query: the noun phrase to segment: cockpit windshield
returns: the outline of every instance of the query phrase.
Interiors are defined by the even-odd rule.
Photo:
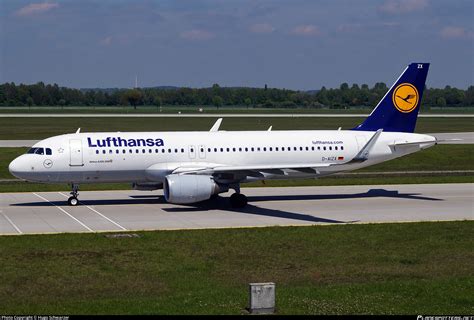
[[[52,150],[49,148],[33,147],[28,150],[27,154],[33,154],[44,155],[44,154],[48,155],[52,155]]]

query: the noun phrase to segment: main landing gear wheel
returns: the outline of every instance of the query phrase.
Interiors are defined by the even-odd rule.
[[[230,200],[231,206],[235,208],[243,208],[247,205],[248,201],[246,196],[242,194],[238,193],[235,193],[231,195]]]
[[[76,206],[79,202],[79,201],[76,197],[72,196],[68,198],[68,204],[71,206]]]

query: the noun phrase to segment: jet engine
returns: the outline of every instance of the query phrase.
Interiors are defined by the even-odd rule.
[[[164,195],[167,202],[178,204],[185,204],[203,201],[209,199],[212,195],[228,191],[228,187],[216,183],[211,176],[197,175],[182,175],[172,174],[165,177],[164,186]]]

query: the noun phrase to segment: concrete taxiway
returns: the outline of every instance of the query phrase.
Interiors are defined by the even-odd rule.
[[[0,234],[23,234],[149,230],[220,228],[245,227],[321,225],[330,224],[465,220],[474,220],[474,184],[425,184],[423,185],[384,185],[362,186],[306,187],[274,188],[246,188],[241,191],[248,196],[249,204],[245,209],[232,209],[228,202],[229,193],[199,204],[191,205],[177,205],[165,203],[160,192],[112,191],[80,192],[81,205],[72,208],[67,205],[68,192],[6,193],[0,194]]]

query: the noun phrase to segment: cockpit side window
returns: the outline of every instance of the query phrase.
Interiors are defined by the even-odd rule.
[[[33,154],[44,155],[44,148],[32,147],[34,148],[30,148],[27,153],[29,154]]]
[[[46,148],[46,155],[52,155],[52,150],[50,148]]]

